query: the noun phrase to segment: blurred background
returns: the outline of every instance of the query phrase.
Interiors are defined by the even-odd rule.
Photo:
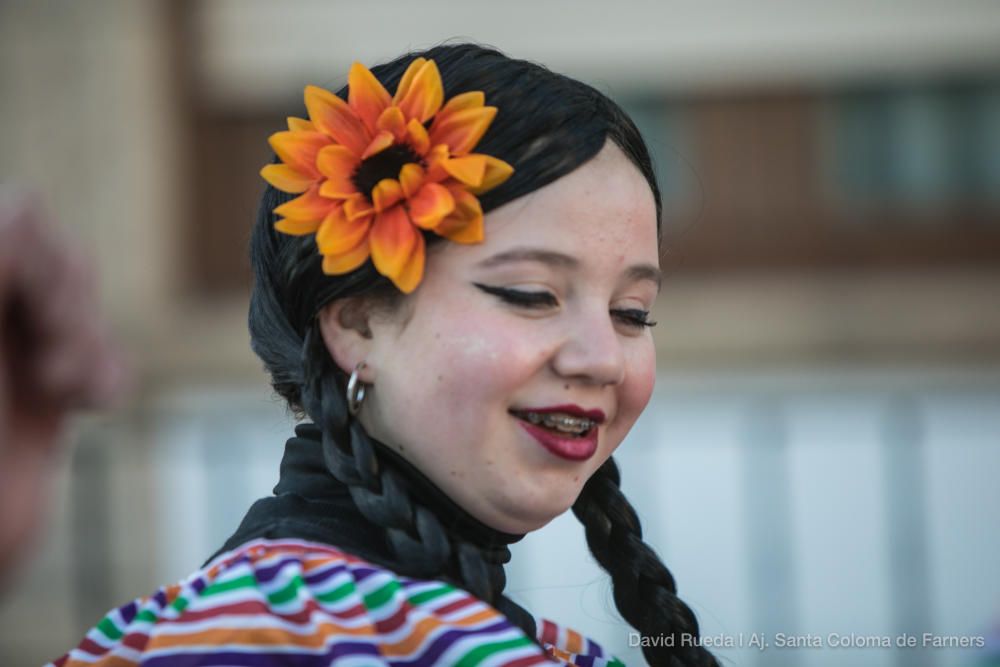
[[[79,420],[65,454],[47,531],[15,587],[0,603],[0,665],[36,665],[72,647],[106,610],[190,573],[230,534],[253,498],[269,494],[293,419],[272,395],[246,335],[247,239],[262,182],[256,172],[270,157],[266,139],[290,115],[301,115],[304,84],[340,88],[353,59],[371,65],[449,39],[473,39],[585,80],[619,100],[633,115],[653,148],[665,195],[664,288],[656,309],[659,380],[653,402],[619,453],[625,488],[707,635],[717,640],[762,632],[772,646],[718,649],[725,665],[983,665],[1000,663],[1000,112],[1000,3],[980,1],[808,2],[535,0],[531,2],[183,0],[0,1],[0,181],[32,186],[99,266],[102,303],[135,371],[134,391],[116,412]],[[566,515],[516,546],[508,588],[520,603],[602,641],[631,665],[642,662],[611,602],[608,580],[589,559],[576,519]],[[986,638],[984,649],[831,648],[830,637],[924,634]],[[783,649],[772,644],[775,634],[820,636],[825,648]]]

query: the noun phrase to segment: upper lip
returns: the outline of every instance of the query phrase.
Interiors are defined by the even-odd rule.
[[[574,404],[566,404],[562,405],[541,407],[525,407],[512,409],[513,412],[530,412],[542,414],[549,413],[563,413],[575,417],[588,419],[599,425],[603,423],[606,419],[605,413],[599,409],[586,409]]]

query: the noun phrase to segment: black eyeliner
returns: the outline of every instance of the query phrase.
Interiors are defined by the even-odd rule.
[[[541,291],[533,292],[493,286],[474,282],[472,284],[482,291],[494,296],[511,305],[522,307],[552,307],[558,305],[556,298],[549,292]],[[657,322],[649,320],[649,312],[641,309],[611,309],[611,315],[627,326],[636,327],[651,327],[656,326]]]
[[[649,311],[638,309],[617,309],[611,311],[613,315],[623,319],[627,324],[634,326],[649,327],[657,326],[657,322],[648,319],[650,314]]]
[[[492,286],[474,282],[473,285],[487,293],[498,297],[509,304],[528,307],[549,307],[557,305],[557,301],[551,293],[542,291],[532,292]]]

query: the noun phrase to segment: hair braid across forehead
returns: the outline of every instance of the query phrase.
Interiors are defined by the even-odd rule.
[[[380,460],[375,446],[358,421],[349,417],[343,392],[317,327],[312,327],[306,334],[303,349],[304,384],[301,392],[305,409],[321,429],[323,454],[327,468],[334,477],[347,486],[355,504],[366,519],[383,529],[396,561],[389,564],[398,573],[407,576],[442,579],[453,582],[496,608],[534,640],[535,624],[532,615],[502,594],[506,581],[502,560],[488,557],[480,547],[450,535],[439,518],[429,509],[411,497],[408,484],[400,472]],[[350,442],[349,452],[342,447],[343,442]]]
[[[667,667],[679,665],[717,667],[718,663],[710,652],[699,646],[691,646],[691,640],[699,636],[698,622],[690,608],[678,597],[674,578],[652,549],[643,541],[640,522],[633,508],[621,491],[619,470],[613,459],[609,459],[587,482],[573,508],[574,513],[584,526],[588,546],[598,562],[612,577],[615,603],[622,616],[645,637],[673,637],[673,641],[644,647],[643,652],[650,665]]]

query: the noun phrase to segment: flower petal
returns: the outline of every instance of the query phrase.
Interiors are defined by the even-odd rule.
[[[321,221],[335,208],[339,209],[342,205],[337,201],[320,195],[318,186],[314,186],[304,194],[275,208],[274,213],[283,217],[303,221]]]
[[[374,209],[372,205],[364,195],[359,193],[352,196],[345,201],[344,208],[345,214],[349,220],[354,220],[363,216],[367,216],[374,213]]]
[[[445,186],[437,183],[426,183],[416,196],[408,200],[410,216],[414,224],[425,229],[432,229],[443,219],[455,210],[455,201],[451,193]]]
[[[422,279],[424,270],[425,258],[425,244],[423,234],[416,234],[417,242],[410,256],[399,275],[394,281],[397,287],[404,293],[410,293],[417,287]]]
[[[310,234],[317,231],[321,223],[317,220],[305,220],[281,219],[276,222],[274,227],[277,231],[294,236],[300,236]]]
[[[316,132],[318,131],[313,123],[307,120],[295,117],[287,117],[288,130],[293,131],[301,131]]]
[[[458,156],[465,155],[475,147],[491,124],[497,112],[497,107],[480,107],[462,110],[451,114],[443,119],[435,119],[430,132],[431,141],[435,144],[443,143],[448,145],[451,154]]]
[[[322,196],[339,200],[346,200],[358,194],[353,185],[350,181],[336,180],[327,180],[320,183],[319,192]]]
[[[506,181],[514,173],[514,168],[507,163],[497,158],[484,155],[486,162],[486,170],[482,182],[478,187],[470,188],[470,190],[473,194],[478,195],[490,190]]]
[[[400,169],[399,180],[405,197],[410,198],[417,194],[423,184],[425,172],[420,165],[413,163],[407,163]]]
[[[361,157],[362,161],[384,150],[392,145],[395,139],[391,132],[382,130],[378,132],[371,142],[366,148]]]
[[[328,179],[320,187],[320,194],[327,197],[340,198],[345,198],[357,193],[357,188],[351,179],[359,161],[358,157],[347,148],[339,145],[329,145],[321,150],[317,156],[316,163],[320,174]]]
[[[338,275],[351,272],[362,265],[368,259],[370,252],[368,237],[365,237],[357,246],[343,253],[324,256],[322,267],[323,272],[329,275]]]
[[[443,103],[444,93],[442,81],[437,67],[433,60],[428,60],[421,65],[407,82],[405,74],[404,80],[408,85],[404,90],[402,81],[393,101],[403,112],[407,118],[416,118],[420,123],[424,123],[435,115]],[[410,74],[409,69],[406,74]]]
[[[354,62],[351,67],[348,78],[348,103],[365,125],[370,133],[374,134],[376,129],[376,122],[383,110],[391,104],[391,98],[388,92],[373,74],[365,66],[358,62]]]
[[[356,155],[360,155],[364,151],[370,140],[369,133],[352,108],[338,96],[324,89],[310,85],[305,88],[305,103],[311,120],[320,131],[331,137],[338,143],[346,147]]]
[[[485,175],[486,167],[486,160],[484,155],[476,154],[471,154],[465,156],[444,160],[442,164],[445,171],[454,178],[466,185],[474,187],[479,187],[482,183]]]
[[[417,73],[428,60],[422,57],[417,57],[409,65],[402,76],[392,101],[395,106],[406,94],[410,89],[413,80]]]
[[[321,254],[326,255],[335,255],[342,254],[356,247],[368,234],[371,226],[372,216],[367,216],[349,221],[341,208],[330,213],[322,222],[318,229],[316,236],[316,242]]]
[[[459,243],[477,243],[482,241],[484,237],[483,222],[483,214],[479,200],[474,196],[460,187],[448,188],[455,200],[456,204],[454,212],[439,223],[434,230],[437,234]]]
[[[267,182],[279,190],[293,194],[304,192],[318,180],[305,174],[285,164],[269,164],[261,169],[260,174]]]
[[[426,179],[435,182],[439,182],[449,178],[449,174],[444,168],[444,162],[448,160],[449,155],[447,146],[443,144],[439,144],[432,147],[430,151],[424,156],[424,160],[427,167]]]
[[[269,138],[269,143],[282,162],[303,174],[309,175],[318,179],[320,175],[316,165],[317,155],[320,150],[331,143],[328,137],[319,132],[283,131],[272,134]]]
[[[402,206],[396,206],[376,215],[374,224],[368,238],[371,245],[371,256],[377,270],[395,282],[407,267],[407,263],[417,242],[416,238],[419,234],[410,221]]]
[[[383,130],[391,132],[397,140],[401,140],[405,137],[406,129],[406,119],[399,107],[391,106],[384,110],[379,117],[376,123],[376,130]]]
[[[399,182],[394,179],[387,178],[378,182],[372,191],[372,199],[376,213],[381,213],[397,203],[403,198],[403,191]]]
[[[446,102],[438,114],[436,119],[442,119],[456,112],[472,108],[483,107],[485,103],[485,94],[481,91],[471,91],[454,96]]]
[[[425,155],[428,151],[431,144],[426,128],[414,118],[409,121],[407,125],[407,135],[410,145],[417,154],[421,156]]]

